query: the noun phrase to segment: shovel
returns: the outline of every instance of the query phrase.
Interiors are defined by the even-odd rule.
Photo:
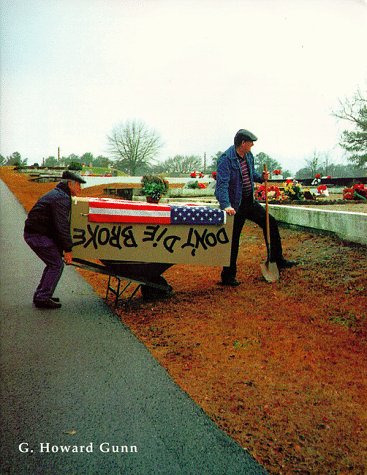
[[[268,186],[267,177],[264,181],[265,191],[265,200],[266,222],[266,229],[267,251],[267,261],[261,265],[261,270],[263,276],[267,282],[274,282],[278,281],[280,276],[278,268],[276,262],[270,262],[271,250],[270,229],[268,198],[267,190]],[[264,172],[267,173],[267,167],[264,163]]]

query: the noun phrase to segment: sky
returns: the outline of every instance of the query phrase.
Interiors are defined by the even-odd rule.
[[[338,121],[331,113],[339,108],[339,100],[352,97],[359,87],[364,92],[367,87],[367,62],[364,58],[367,41],[367,0],[0,0],[0,63],[1,71],[0,94],[0,153],[5,157],[17,151],[31,164],[49,156],[57,156],[58,146],[62,155],[91,153],[108,156],[107,136],[117,124],[137,119],[159,134],[164,145],[158,157],[159,162],[176,155],[206,155],[207,159],[229,147],[237,130],[244,127],[259,136],[252,153],[264,152],[280,162],[283,168],[296,172],[316,153],[336,163],[345,163],[345,154],[338,145],[339,136],[348,124]]]

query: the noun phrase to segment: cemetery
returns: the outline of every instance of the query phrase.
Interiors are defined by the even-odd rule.
[[[228,289],[218,286],[219,270],[215,265],[176,263],[163,271],[172,290],[168,297],[156,300],[144,299],[140,292],[135,293],[128,308],[116,304],[116,295],[109,292],[106,300],[121,321],[131,329],[172,377],[204,410],[217,425],[244,447],[271,473],[278,473],[280,465],[288,471],[333,472],[336,466],[342,472],[363,473],[361,454],[365,449],[363,433],[365,425],[365,382],[361,368],[366,349],[367,267],[366,248],[356,231],[362,227],[367,208],[363,199],[353,200],[340,204],[343,189],[334,195],[339,204],[270,204],[272,214],[294,209],[298,218],[305,213],[320,216],[314,228],[307,222],[299,220],[293,227],[290,216],[285,216],[281,232],[286,253],[300,264],[295,268],[283,271],[278,282],[271,284],[264,281],[259,267],[266,253],[260,230],[250,223],[245,225],[239,259],[241,286],[235,289]],[[35,183],[18,173],[3,168],[1,177],[27,210],[41,194],[54,187],[55,183]],[[109,182],[86,188],[81,193],[87,198],[118,197],[104,192],[109,187],[117,189],[128,186],[135,190],[141,187],[140,179],[133,183]],[[79,272],[104,300],[109,275],[80,268]],[[328,215],[351,216],[355,221],[346,221],[347,236],[342,234],[340,220],[335,231],[323,229],[325,207]],[[190,202],[204,201],[207,206],[214,206],[212,192],[209,185],[189,197]],[[93,248],[93,239],[105,242],[107,231],[103,231],[100,237],[94,233],[88,237]],[[176,199],[167,195],[162,198],[162,204]],[[133,282],[127,291],[132,293],[139,283]],[[187,189],[174,183],[171,190]],[[315,202],[320,203],[327,198],[317,197]],[[331,192],[327,200],[335,198]]]

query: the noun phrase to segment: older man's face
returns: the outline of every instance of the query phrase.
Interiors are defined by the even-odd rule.
[[[249,152],[254,144],[254,142],[252,141],[242,141],[241,145],[236,149],[240,156],[243,157]]]
[[[252,147],[254,144],[254,142],[252,141],[244,141],[243,143],[242,141],[243,151],[246,153],[250,152]]]
[[[71,195],[73,196],[77,196],[80,194],[81,190],[81,185],[79,182],[73,181],[68,181],[68,185],[70,190]]]

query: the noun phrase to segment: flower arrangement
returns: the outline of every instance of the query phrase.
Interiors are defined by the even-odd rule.
[[[202,172],[194,171],[190,173],[190,177],[193,178],[203,178],[204,176],[204,174]]]
[[[142,193],[146,196],[148,201],[158,202],[163,195],[167,193],[169,186],[168,181],[160,176],[156,175],[144,175],[141,180],[142,186]]]
[[[367,189],[364,184],[356,184],[349,188],[345,188],[343,191],[343,199],[348,200],[367,200]]]
[[[272,174],[275,175],[281,175],[282,173],[283,172],[279,169],[275,169],[277,170],[273,170]]]
[[[287,197],[291,200],[303,200],[304,198],[304,193],[302,187],[302,185],[296,181],[286,180],[286,183],[284,187],[284,192]]]
[[[328,190],[327,185],[323,184],[324,185],[319,185],[317,188],[317,194],[321,196],[329,196],[329,194]]]
[[[270,201],[274,201],[281,200],[282,198],[282,194],[279,188],[280,187],[274,186],[276,185],[272,185],[267,187],[267,193],[269,202]],[[256,189],[254,195],[255,193],[255,198],[260,201],[265,201],[265,185],[259,185]]]
[[[206,184],[204,183],[199,182],[196,180],[197,181],[189,182],[187,183],[187,187],[191,189],[206,189]]]

